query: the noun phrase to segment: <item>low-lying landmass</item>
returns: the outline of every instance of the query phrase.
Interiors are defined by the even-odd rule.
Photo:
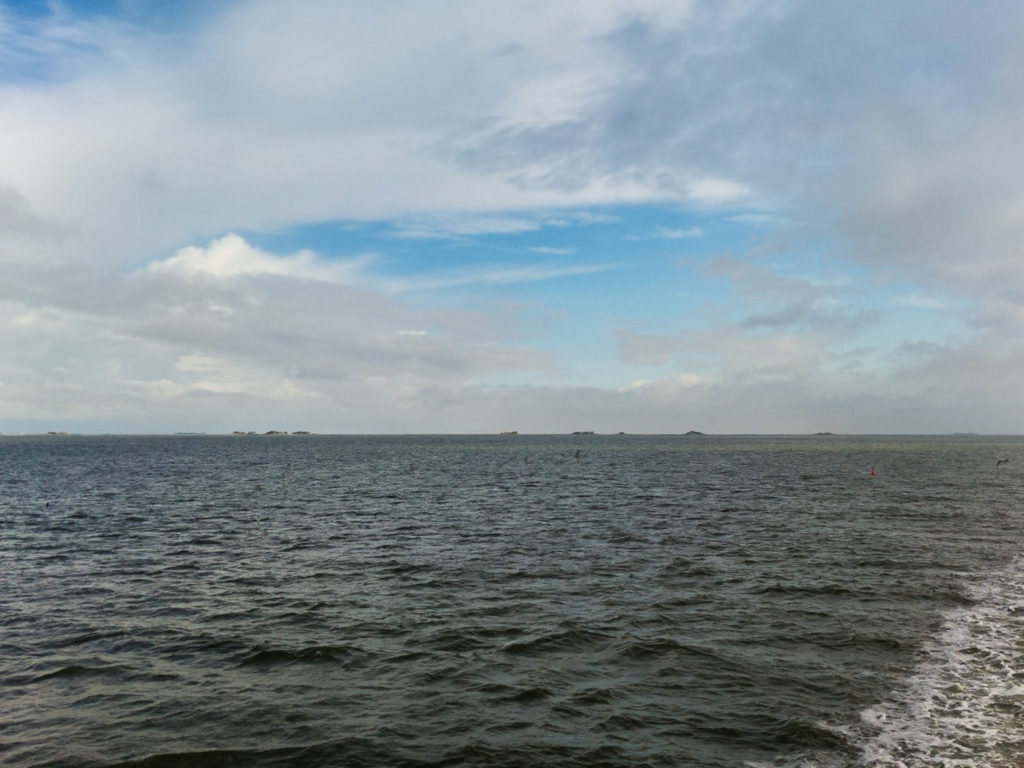
[[[307,430],[298,430],[290,432],[281,430],[270,430],[263,433],[262,434],[266,436],[285,436],[289,435],[296,436],[307,436],[315,434]],[[231,434],[235,436],[255,436],[260,434],[254,431],[248,431],[235,430]]]

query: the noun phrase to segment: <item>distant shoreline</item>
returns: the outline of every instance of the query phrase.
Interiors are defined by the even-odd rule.
[[[594,431],[550,432],[327,432],[270,430],[266,431],[198,432],[91,432],[57,431],[34,432],[0,431],[0,437],[68,438],[73,437],[174,437],[187,438],[208,437],[212,438],[313,437],[538,437],[626,438],[637,437],[724,438],[936,438],[1001,438],[1024,437],[1021,433],[946,432],[927,433],[842,433],[828,432],[756,433],[672,432],[600,432]]]

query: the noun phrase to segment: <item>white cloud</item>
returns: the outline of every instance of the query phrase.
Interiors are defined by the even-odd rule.
[[[246,276],[271,276],[339,283],[350,283],[373,258],[369,256],[346,261],[325,262],[308,250],[287,256],[274,256],[250,245],[238,235],[228,235],[213,242],[206,248],[192,246],[181,249],[173,256],[148,264],[146,271],[153,274],[170,273],[188,278],[205,277],[223,280]]]
[[[529,249],[533,252],[548,255],[571,255],[575,253],[575,249],[570,247],[560,247],[539,246]]]
[[[586,275],[620,269],[616,264],[584,264],[566,265],[518,264],[506,266],[495,266],[457,271],[427,276],[392,278],[384,280],[382,284],[395,291],[430,290],[470,285],[531,283],[568,277]]]
[[[672,240],[679,239],[689,239],[702,237],[704,233],[702,229],[698,227],[676,228],[671,228],[659,226],[656,231],[656,237],[663,239],[668,239]]]
[[[396,234],[398,237],[427,239],[436,238],[446,238],[462,236],[502,234],[520,234],[539,230],[542,225],[541,221],[521,217],[495,216],[476,216],[414,222],[404,222]]]
[[[691,201],[707,205],[741,204],[753,196],[753,191],[748,185],[734,179],[715,177],[706,177],[689,180],[686,185],[686,197]]]
[[[229,366],[228,362],[222,358],[207,355],[197,354],[191,354],[180,357],[174,367],[179,371],[198,372],[207,372],[223,370]]]
[[[946,299],[939,297],[926,295],[919,293],[914,293],[895,297],[895,302],[899,305],[917,309],[940,311],[941,310],[948,310],[952,308],[951,303]]]
[[[581,210],[577,211],[525,211],[516,215],[479,213],[437,214],[407,218],[397,222],[395,235],[400,238],[411,239],[460,239],[492,235],[513,235],[535,232],[548,228],[562,228],[574,226],[590,226],[612,223],[619,220],[613,215]]]
[[[672,377],[659,379],[655,381],[641,380],[634,381],[629,385],[620,389],[620,391],[628,391],[649,393],[658,398],[671,399],[678,397],[680,393],[699,387],[706,387],[714,384],[711,379],[702,375],[691,373],[687,373]]]
[[[756,227],[783,227],[790,223],[787,219],[776,214],[761,212],[752,213],[748,212],[729,216],[728,220]]]

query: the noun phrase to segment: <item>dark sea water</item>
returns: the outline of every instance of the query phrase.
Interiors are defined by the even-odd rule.
[[[998,767],[1024,765],[1024,438],[666,437],[580,435],[560,437],[0,437],[0,763],[12,766],[402,766],[498,766]]]

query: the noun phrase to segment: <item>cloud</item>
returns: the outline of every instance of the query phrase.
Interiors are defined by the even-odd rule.
[[[671,240],[697,238],[702,237],[704,233],[702,229],[698,227],[674,228],[663,227],[659,226],[656,231],[656,237]]]
[[[781,216],[765,212],[760,212],[756,213],[743,213],[727,216],[728,220],[756,227],[782,227],[790,223],[788,220]]]
[[[551,355],[517,342],[517,334],[531,322],[519,309],[501,305],[482,312],[408,302],[381,286],[384,281],[319,258],[310,252],[281,256],[254,247],[238,236],[227,236],[202,247],[189,247],[114,282],[87,271],[76,281],[53,282],[30,301],[23,296],[0,297],[0,333],[7,349],[0,371],[0,405],[3,413],[33,420],[59,413],[65,427],[138,430],[130,425],[144,423],[159,431],[235,429],[254,424],[270,429],[275,419],[307,408],[304,425],[333,423],[335,430],[363,416],[396,425],[392,410],[408,406],[412,394],[426,387],[462,385],[519,372],[542,372],[556,365]],[[519,274],[473,275],[471,279],[545,279],[552,274]]]
[[[491,211],[669,200],[717,206],[764,201],[770,212],[746,211],[743,216],[773,216],[798,202],[812,205],[812,221],[842,230],[856,257],[957,282],[967,253],[975,267],[962,275],[976,290],[1016,274],[1003,244],[1021,221],[1015,182],[1023,161],[1014,141],[1023,101],[1017,80],[1019,11],[935,12],[913,5],[806,3],[590,2],[501,9],[465,2],[451,15],[437,2],[383,6],[303,0],[282,14],[273,2],[218,5],[190,35],[168,36],[127,21],[80,20],[63,13],[22,21],[8,12],[5,31],[29,71],[51,60],[47,88],[30,89],[9,80],[0,99],[0,140],[21,150],[5,158],[5,184],[37,216],[96,230],[95,253],[132,260],[142,245],[170,249],[203,235],[330,218],[387,218],[428,211]],[[483,218],[463,233],[524,231],[536,222],[509,215]],[[408,227],[407,235],[440,236],[438,229]],[[991,34],[958,34],[965,25]]]
[[[768,328],[781,328],[799,326],[809,326],[819,329],[856,330],[878,322],[881,317],[881,311],[872,309],[850,311],[815,302],[795,302],[775,311],[749,315],[740,324],[741,328],[747,329]]]
[[[471,218],[464,218],[457,220],[414,222],[404,223],[396,235],[403,238],[447,238],[466,235],[518,234],[539,230],[542,225],[539,221],[520,217],[479,216]]]
[[[9,235],[37,235],[42,236],[60,233],[61,226],[55,222],[49,221],[35,213],[24,197],[11,187],[0,186],[0,232]]]
[[[495,9],[468,3],[450,16],[439,3],[401,4],[389,7],[304,0],[282,15],[274,2],[245,2],[208,15],[198,33],[185,38],[160,34],[128,23],[76,22],[79,36],[96,41],[85,58],[62,53],[71,20],[59,15],[36,18],[22,38],[41,50],[56,50],[68,72],[35,89],[8,82],[0,91],[0,144],[21,149],[4,157],[4,182],[43,218],[60,217],[91,235],[94,257],[131,260],[139,250],[177,247],[197,236],[333,218],[362,219],[400,217],[406,213],[496,211],[529,208],[571,207],[664,199],[667,193],[645,175],[626,176],[602,170],[568,186],[528,170],[532,163],[494,170],[457,160],[446,147],[481,123],[548,124],[581,114],[597,82],[615,73],[614,63],[601,64],[603,38],[621,23],[618,2],[591,3],[579,17],[568,3],[532,10],[512,6],[499,12],[503,25],[495,26]],[[471,232],[504,231],[525,221],[512,216],[479,220]],[[557,25],[564,25],[559,49],[548,48]],[[626,13],[642,13],[661,4],[638,3]]]
[[[204,279],[221,281],[243,278],[270,277],[301,281],[312,281],[362,287],[366,289],[399,292],[434,290],[470,285],[503,284],[535,282],[602,272],[619,268],[613,264],[579,264],[567,265],[521,264],[469,268],[432,274],[398,277],[372,273],[368,270],[377,260],[373,255],[352,259],[327,261],[308,250],[285,256],[274,255],[254,247],[237,235],[229,235],[214,241],[207,247],[190,246],[179,250],[173,256],[149,263],[144,271],[152,276],[171,275],[187,280]]]
[[[500,214],[457,214],[421,216],[405,219],[397,223],[396,237],[411,239],[451,239],[460,240],[472,237],[494,235],[516,235],[540,231],[546,228],[562,228],[576,226],[589,226],[612,223],[618,220],[616,216],[588,211],[525,211],[516,215]]]
[[[753,251],[742,258],[723,256],[708,261],[705,268],[710,275],[727,277],[731,282],[747,299],[747,307],[760,307],[737,323],[740,330],[765,329],[804,329],[816,332],[846,334],[881,321],[882,312],[874,307],[863,308],[863,290],[846,282],[785,274],[764,264],[762,254]]]
[[[663,365],[671,361],[676,353],[683,349],[684,343],[682,337],[665,334],[644,334],[620,331],[617,335],[621,345],[621,352],[623,360],[628,363],[636,365]]]
[[[502,427],[625,420],[690,428],[710,414],[723,426],[777,428],[831,419],[848,424],[949,426],[952,391],[980,424],[999,425],[1024,404],[1018,364],[1024,320],[1024,274],[1018,253],[1024,224],[1024,155],[1018,135],[1024,116],[1024,9],[1011,5],[891,3],[598,0],[503,5],[437,0],[387,3],[241,0],[190,6],[189,19],[80,11],[60,3],[28,17],[11,5],[0,9],[0,326],[5,352],[0,374],[3,414],[57,415],[174,425],[185,413],[218,421],[227,409],[256,418],[294,406],[325,409],[333,424],[426,429],[452,424]],[[576,228],[628,220],[631,231],[650,231],[671,209],[702,227],[659,228],[651,239],[699,238],[707,253],[687,271],[688,306],[655,305],[668,279],[646,255],[590,232],[587,263],[573,263]],[[393,235],[379,254],[326,258],[348,246],[261,249],[251,243],[316,222],[371,220]],[[563,324],[539,332],[522,307],[538,305],[526,288],[559,279],[571,286],[542,309]],[[503,264],[472,256],[448,265],[429,248],[457,244],[462,252],[519,237]],[[898,327],[902,318],[946,311],[968,324],[956,335]],[[586,353],[585,370],[607,370],[608,388],[566,386],[562,377]],[[499,285],[510,301],[473,312],[455,302]],[[584,293],[584,277],[615,270],[615,294]],[[746,227],[751,247],[716,240],[728,227]],[[496,385],[529,376],[533,386]]]
[[[939,297],[927,295],[920,293],[914,293],[895,297],[895,302],[899,305],[916,309],[933,310],[948,310],[952,309],[952,304],[949,300]]]
[[[712,380],[704,376],[691,373],[687,373],[672,377],[659,379],[655,381],[638,380],[625,387],[620,388],[620,391],[650,393],[656,397],[671,400],[677,399],[680,394],[698,387],[707,387],[713,384]]]
[[[251,246],[242,238],[236,235],[228,235],[213,242],[206,248],[192,246],[181,249],[172,257],[147,264],[146,271],[153,274],[168,273],[188,278],[204,277],[222,280],[240,277],[265,276],[287,277],[292,279],[342,283],[354,283],[354,278],[373,258],[368,257],[342,262],[326,262],[319,260],[313,252],[307,250],[283,257],[272,255]]]
[[[444,289],[458,286],[496,284],[509,285],[519,283],[529,283],[604,272],[619,269],[617,264],[583,264],[569,265],[515,264],[517,265],[478,268],[430,276],[391,278],[382,282],[392,290],[399,291]]]

